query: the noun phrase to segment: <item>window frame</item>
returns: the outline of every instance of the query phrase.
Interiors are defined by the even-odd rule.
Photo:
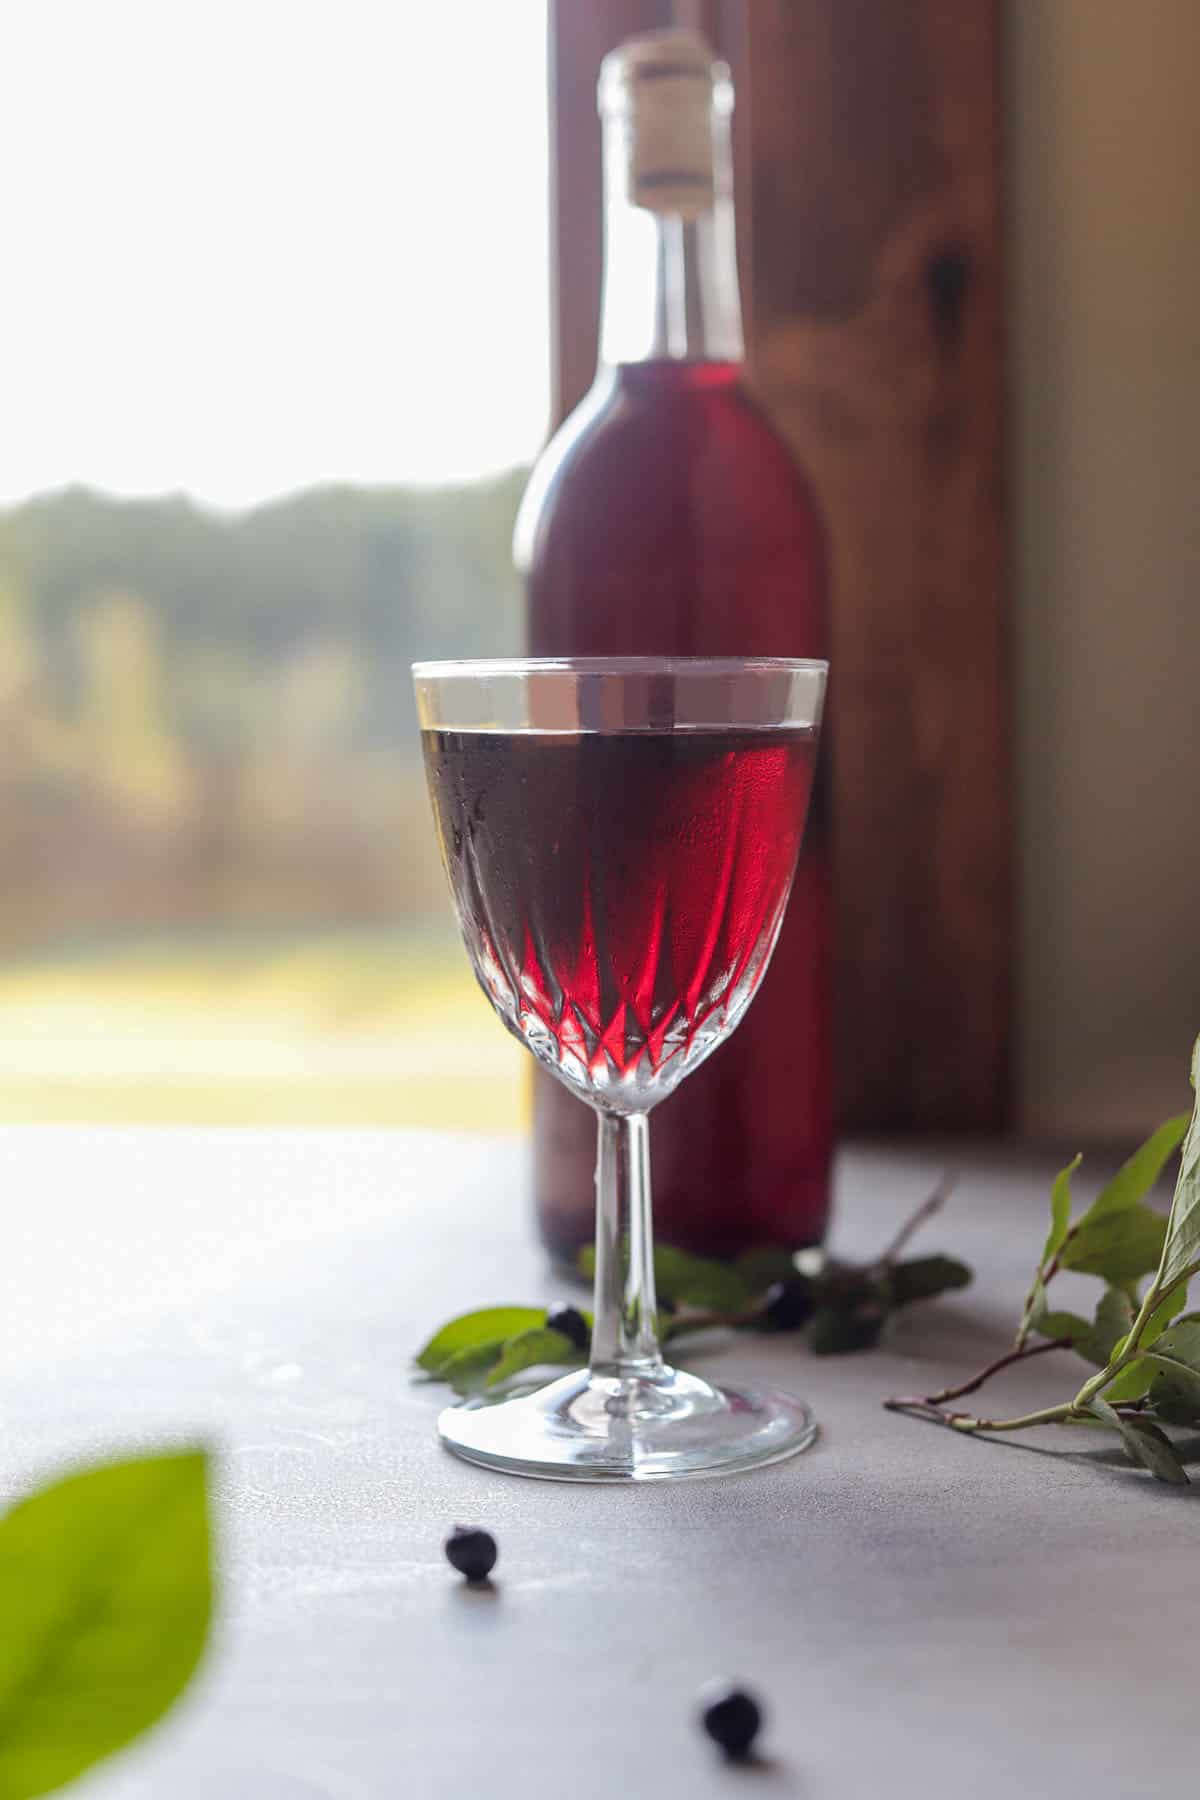
[[[601,272],[601,168],[594,85],[601,56],[631,33],[672,23],[700,28],[734,69],[735,178],[750,380],[817,487],[831,531],[833,581],[832,640],[838,1098],[843,1130],[997,1132],[1010,1124],[1014,864],[1005,490],[1002,214],[1002,0],[913,0],[901,9],[856,0],[549,0],[552,409],[557,424],[585,393],[594,372]],[[830,247],[830,282],[814,280]]]

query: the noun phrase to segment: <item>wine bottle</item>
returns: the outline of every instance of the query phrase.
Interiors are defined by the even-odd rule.
[[[605,265],[598,367],[593,388],[552,439],[535,466],[517,519],[514,552],[527,586],[529,651],[541,655],[825,656],[827,649],[826,539],[813,491],[745,384],[732,191],[729,72],[697,34],[672,29],[631,39],[604,59],[598,85],[604,144]],[[829,841],[823,783],[819,783],[798,876],[774,959],[754,1005],[730,1040],[655,1112],[655,1216],[661,1241],[724,1257],[758,1245],[818,1244],[827,1225],[832,1128]],[[535,1195],[540,1231],[552,1254],[571,1260],[592,1233],[594,1130],[589,1113],[550,1074],[534,1071]]]

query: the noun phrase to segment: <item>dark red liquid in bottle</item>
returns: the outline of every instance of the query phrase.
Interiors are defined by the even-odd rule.
[[[645,1112],[698,1067],[736,1025],[760,984],[792,880],[810,793],[814,746],[811,735],[797,730],[686,729],[675,731],[556,733],[427,731],[423,746],[441,845],[465,940],[478,978],[509,1028],[582,1095]]]
[[[825,547],[820,518],[806,481],[744,387],[736,364],[661,359],[611,369],[537,465],[523,521],[527,561],[530,652],[549,655],[824,656],[827,648]],[[830,912],[827,817],[819,774],[808,831],[776,954],[753,1004],[733,1037],[655,1110],[652,1136],[655,1220],[660,1240],[720,1256],[761,1244],[801,1245],[820,1242],[827,1222],[831,1147]],[[556,1080],[538,1070],[535,1093],[535,1184],[540,1229],[551,1250],[570,1260],[593,1232],[594,1131],[591,1115]]]

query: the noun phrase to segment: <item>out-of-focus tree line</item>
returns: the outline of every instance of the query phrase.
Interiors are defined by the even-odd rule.
[[[454,490],[320,488],[236,516],[208,512],[181,498],[123,502],[75,488],[0,513],[0,927],[9,946],[67,933],[145,925],[415,918],[446,909],[421,776],[408,664],[419,656],[514,652],[521,642],[519,587],[510,565],[511,528],[524,477],[518,473]]]

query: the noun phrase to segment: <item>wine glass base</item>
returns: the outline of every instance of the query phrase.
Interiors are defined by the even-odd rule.
[[[767,1388],[717,1387],[692,1374],[664,1367],[643,1375],[619,1377],[574,1371],[526,1395],[501,1401],[448,1408],[438,1418],[439,1435],[448,1449],[466,1460],[505,1472],[549,1479],[603,1482],[681,1478],[730,1473],[782,1460],[811,1446],[818,1432],[808,1407],[787,1395]]]

